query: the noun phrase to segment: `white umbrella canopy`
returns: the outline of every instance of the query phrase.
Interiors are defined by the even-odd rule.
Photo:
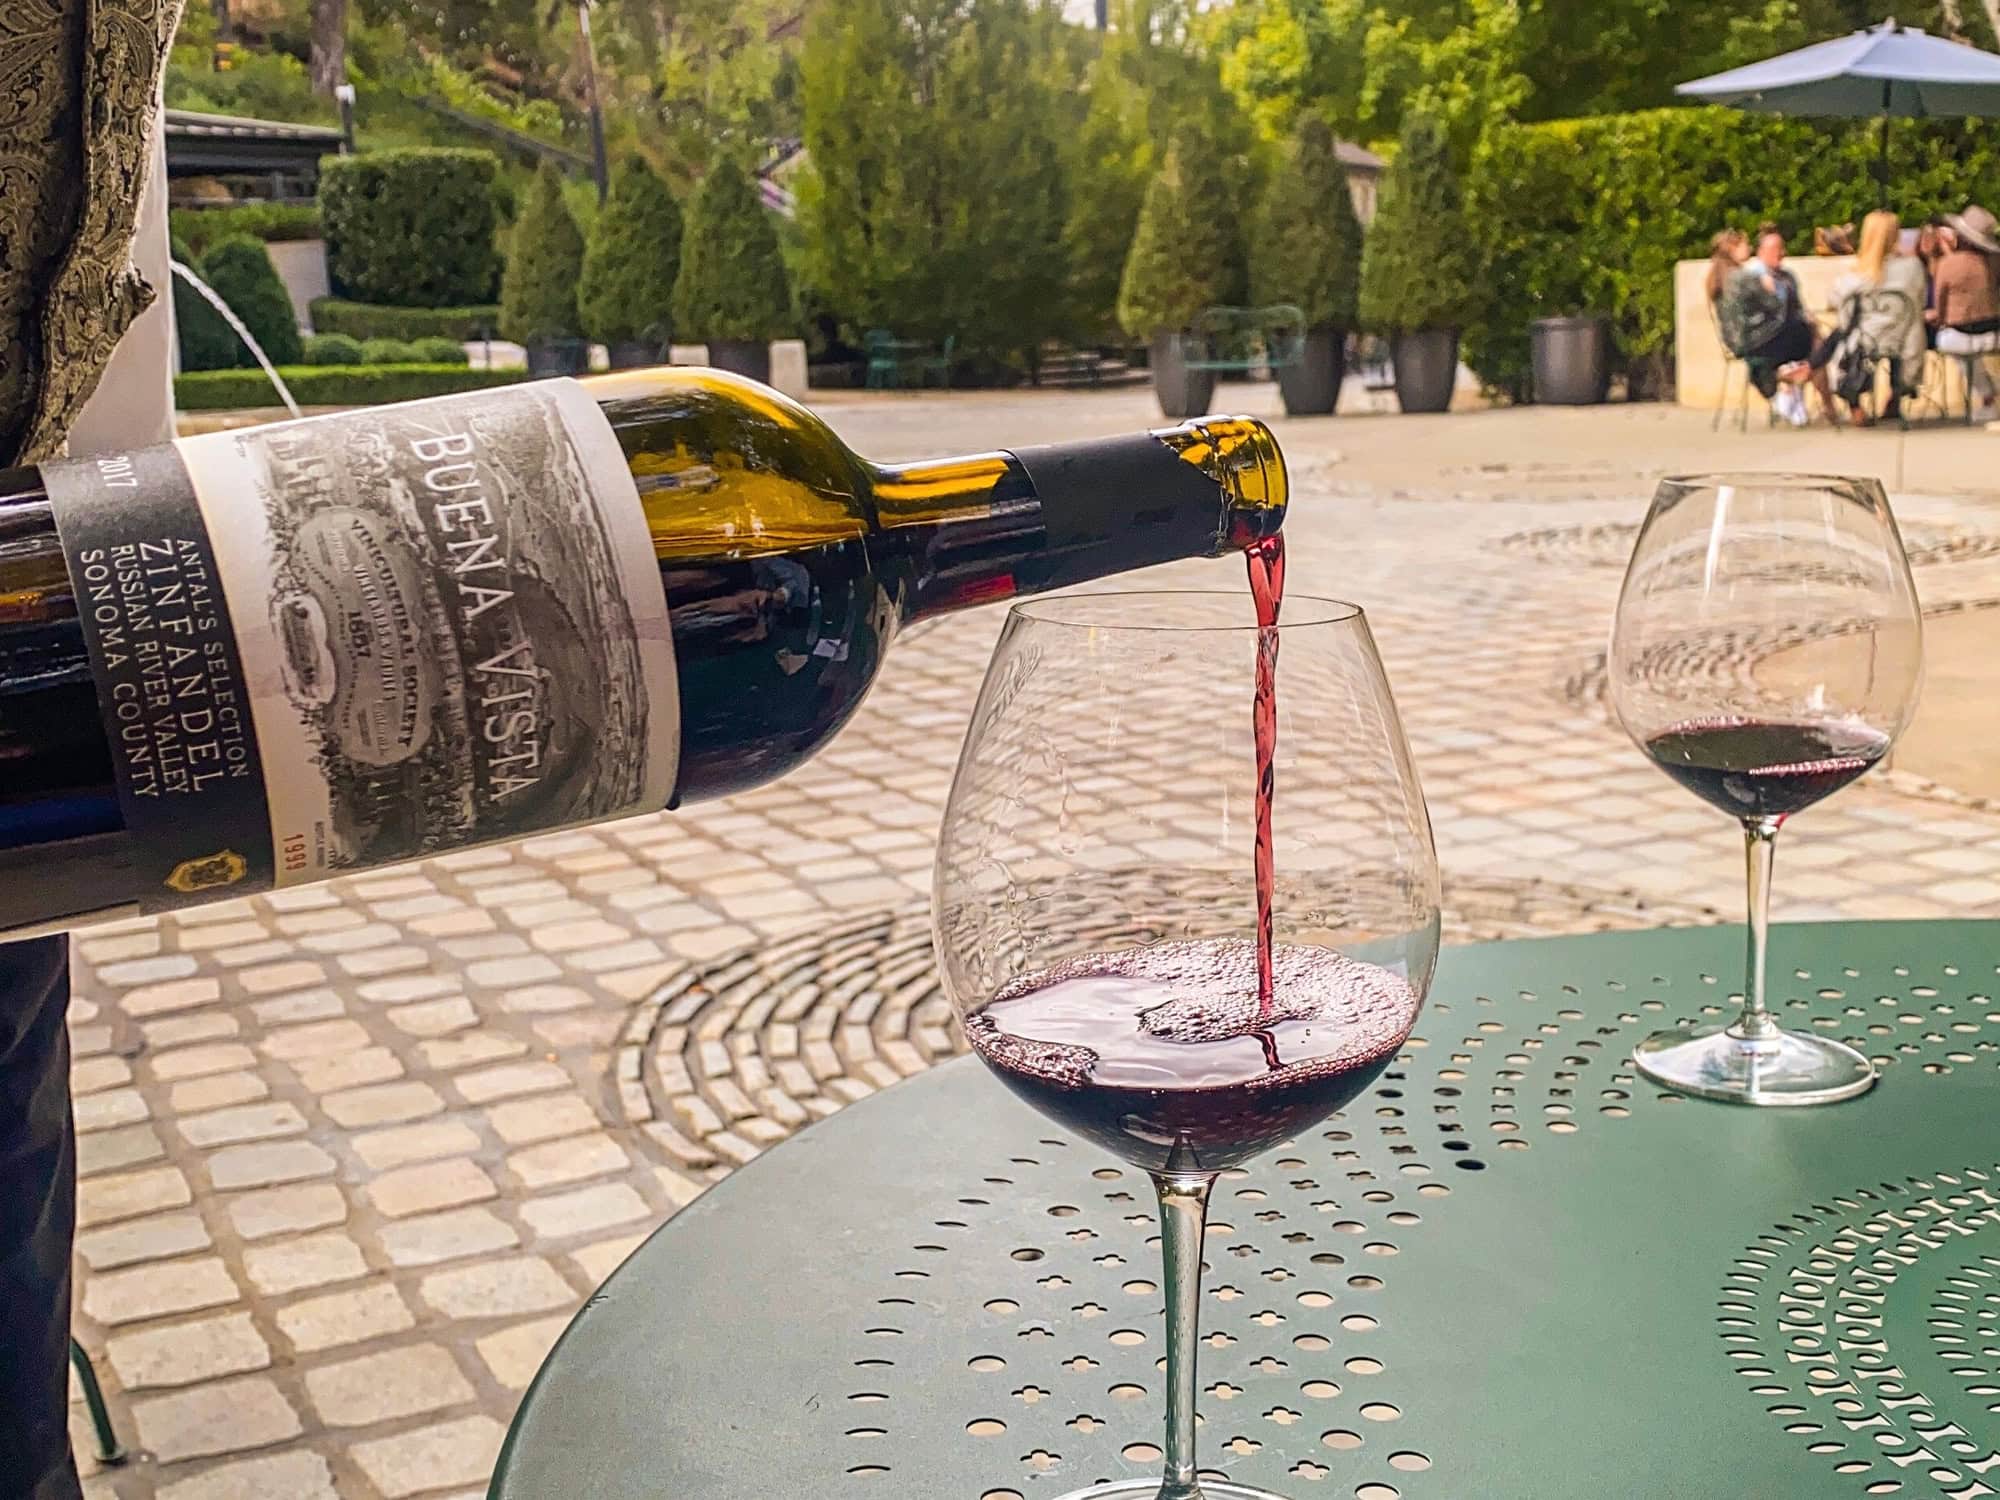
[[[2000,116],[2000,56],[1898,24],[1892,17],[1881,25],[1677,86],[1677,95],[1752,111],[1813,116],[1881,118],[1880,159],[1873,169],[1886,200],[1888,185],[1889,122],[1893,118]]]
[[[2000,57],[1956,41],[1903,27],[1892,18],[1875,27],[1677,86],[1681,96],[1752,110],[1798,115],[1923,117],[2000,115]]]

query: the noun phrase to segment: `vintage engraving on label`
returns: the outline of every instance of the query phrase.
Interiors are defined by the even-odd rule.
[[[183,440],[180,446],[208,525],[246,671],[267,789],[278,886],[663,805],[672,791],[678,746],[678,708],[666,604],[640,503],[614,436],[593,402],[575,382],[556,381]]]

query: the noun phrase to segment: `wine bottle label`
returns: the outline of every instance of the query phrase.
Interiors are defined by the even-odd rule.
[[[564,379],[185,439],[173,446],[44,467],[44,477],[76,593],[149,909],[291,884],[665,805],[674,785],[679,743],[677,683],[666,603],[642,507],[613,431],[582,386]]]

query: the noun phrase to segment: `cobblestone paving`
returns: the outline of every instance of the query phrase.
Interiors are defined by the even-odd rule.
[[[569,1315],[648,1231],[716,1179],[807,1122],[924,1067],[956,1045],[933,985],[923,914],[932,841],[961,733],[999,617],[988,611],[924,629],[900,645],[870,703],[828,753],[783,784],[717,804],[79,937],[73,1028],[81,1161],[78,1334],[97,1358],[137,1462],[89,1479],[96,1500],[372,1500],[480,1495],[514,1405]],[[1457,940],[1717,919],[1738,909],[1738,856],[1726,825],[1644,764],[1608,720],[1599,695],[1602,641],[1624,551],[1658,468],[1772,458],[1699,417],[1654,411],[1461,417],[1292,423],[1284,432],[1300,485],[1291,523],[1293,588],[1358,598],[1373,616],[1430,794]],[[1780,916],[1943,916],[2000,911],[2000,811],[1891,767],[1800,822],[1779,859]],[[889,458],[1120,430],[1153,420],[1145,393],[850,400],[828,412],[858,448]],[[1929,495],[1899,495],[1931,609],[2000,605],[2000,510],[1946,475]],[[1927,433],[1915,440],[1956,444],[1966,474],[1985,473],[1991,438]],[[1235,587],[1218,565],[1184,565],[1143,580]],[[1818,462],[1885,463],[1888,449],[1859,434]]]

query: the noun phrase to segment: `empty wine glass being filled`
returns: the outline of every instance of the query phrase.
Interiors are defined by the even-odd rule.
[[[1388,684],[1360,610],[1330,600],[1291,598],[1281,624],[1261,626],[1243,594],[1128,593],[1058,597],[1013,608],[988,670],[950,794],[935,874],[936,941],[944,982],[975,1052],[1014,1093],[1073,1132],[1150,1173],[1158,1196],[1164,1261],[1167,1407],[1162,1478],[1107,1477],[1067,1500],[1273,1500],[1265,1491],[1201,1474],[1195,1458],[1197,1313],[1206,1201],[1217,1174],[1307,1130],[1360,1095],[1404,1047],[1428,988],[1438,946],[1438,875],[1428,819]],[[1275,619],[1276,568],[1252,576]]]
[[[1634,1062],[1647,1078],[1680,1092],[1753,1105],[1812,1105],[1851,1097],[1871,1087],[1875,1074],[1867,1057],[1835,1039],[1781,1029],[1769,1011],[1766,989],[1766,943],[1774,841],[1786,821],[1880,764],[1913,714],[1921,680],[1921,616],[1910,568],[1884,489],[1875,479],[1743,472],[1668,479],[1660,485],[1635,546],[1617,608],[1609,658],[1610,698],[1626,731],[1657,767],[1742,825],[1745,837],[1749,919],[1744,1007],[1734,1021],[1655,1032],[1635,1049]]]

